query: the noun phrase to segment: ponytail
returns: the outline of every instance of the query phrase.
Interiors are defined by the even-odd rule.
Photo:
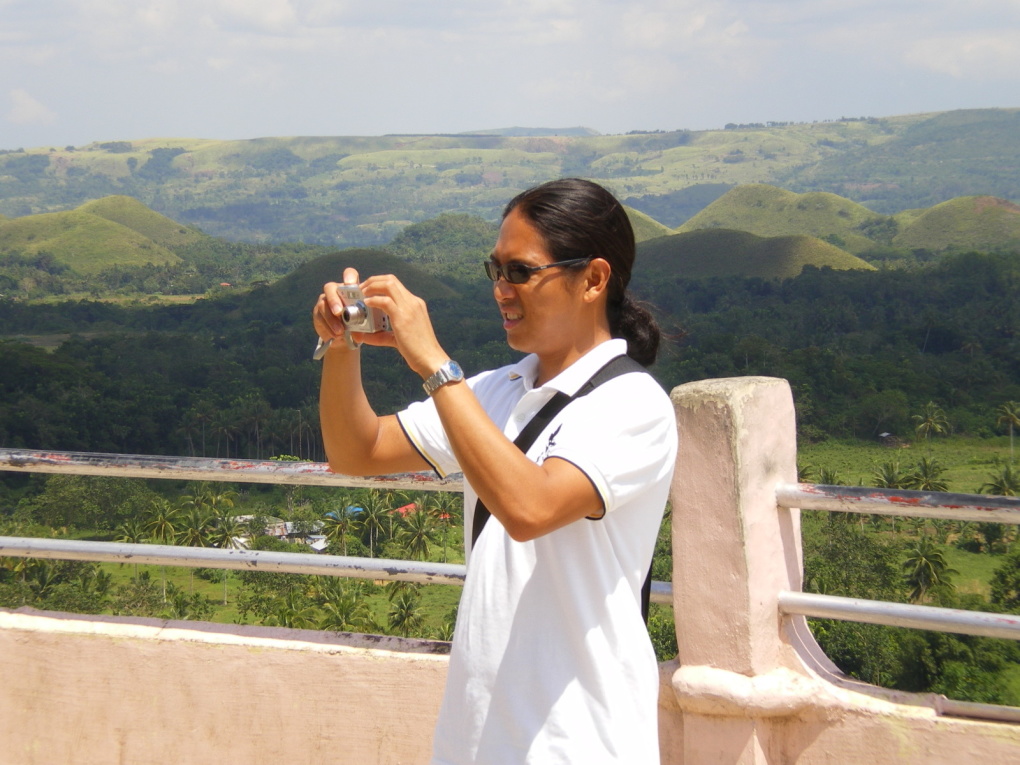
[[[608,307],[608,315],[612,336],[627,340],[627,355],[644,367],[652,366],[656,359],[660,342],[661,332],[652,314],[646,307],[632,299],[626,292],[621,301]]]

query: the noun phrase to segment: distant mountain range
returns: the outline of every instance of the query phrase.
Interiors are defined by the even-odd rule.
[[[687,223],[731,189],[765,184],[798,194],[817,192],[835,194],[863,208],[848,207],[843,233],[828,228],[822,235],[839,237],[852,252],[868,246],[856,227],[871,219],[878,230],[890,223],[868,215],[894,216],[897,236],[905,236],[910,222],[904,211],[932,208],[960,197],[990,197],[1020,203],[1020,109],[987,109],[817,123],[728,125],[724,130],[593,135],[584,128],[556,129],[507,128],[458,136],[304,137],[225,141],[183,138],[101,142],[79,147],[42,147],[0,153],[0,215],[12,219],[34,214],[68,211],[109,195],[130,196],[169,218],[219,237],[246,242],[304,242],[343,247],[385,244],[409,224],[461,212],[494,222],[506,201],[521,189],[557,177],[576,175],[601,181],[632,207],[672,230]]]

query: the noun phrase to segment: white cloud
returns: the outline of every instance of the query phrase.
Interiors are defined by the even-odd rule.
[[[14,124],[26,126],[41,125],[48,125],[54,123],[57,117],[56,113],[37,100],[23,89],[14,89],[10,93],[12,107],[7,116],[7,121]]]
[[[0,94],[19,91],[26,96],[12,113],[36,122],[19,130],[8,120],[2,141],[29,145],[164,134],[240,137],[247,135],[451,131],[514,124],[586,125],[605,132],[679,125],[699,129],[734,122],[838,117],[845,112],[881,115],[1002,103],[1003,79],[1020,77],[1020,1],[970,0],[964,10],[958,0],[641,0],[365,0],[0,0]]]
[[[1020,79],[1020,30],[1003,30],[930,38],[916,41],[907,50],[904,60],[913,65],[935,72],[947,74],[958,80],[970,79],[983,81],[1014,80]]]

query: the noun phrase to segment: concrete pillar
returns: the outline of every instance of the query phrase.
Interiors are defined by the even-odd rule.
[[[802,566],[798,512],[776,509],[775,488],[781,482],[797,482],[795,415],[790,387],[785,380],[760,377],[705,380],[680,386],[671,392],[681,438],[673,490],[673,581],[679,667],[672,679],[683,717],[684,763],[766,763],[766,737],[759,724],[760,718],[793,713],[803,703],[802,682],[782,641],[777,595],[782,590],[800,590]]]

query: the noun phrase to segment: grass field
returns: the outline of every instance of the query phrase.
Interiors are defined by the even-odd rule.
[[[946,470],[944,476],[951,492],[976,493],[1000,464],[1008,463],[1010,456],[1009,438],[1004,436],[984,439],[966,437],[934,438],[929,442],[906,443],[902,448],[892,448],[876,443],[829,440],[818,444],[804,444],[799,447],[798,465],[813,467],[813,473],[808,480],[816,480],[819,469],[826,468],[837,473],[844,485],[874,485],[873,474],[884,462],[897,461],[903,470],[908,470],[925,457],[935,458]]]

